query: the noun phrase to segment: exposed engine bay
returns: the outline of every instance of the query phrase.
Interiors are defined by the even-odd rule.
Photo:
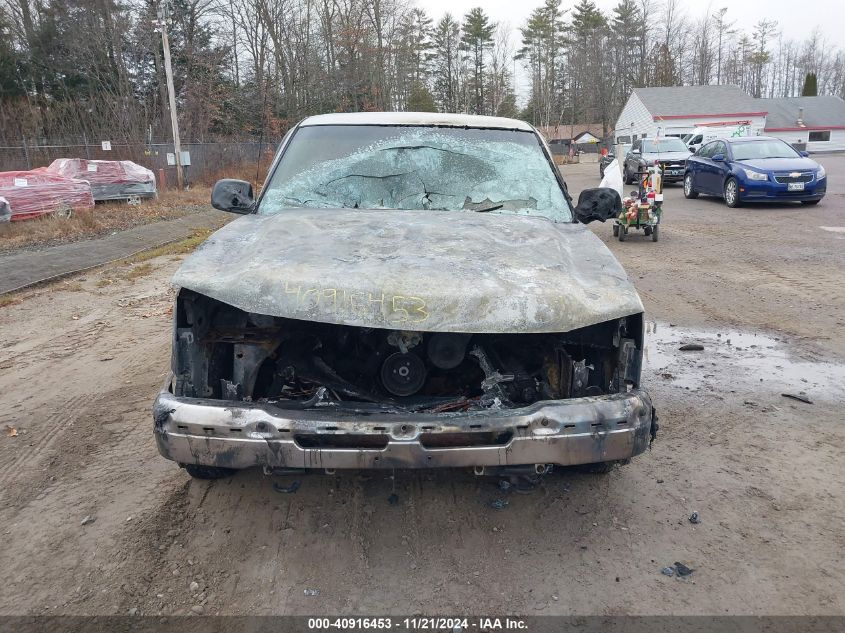
[[[293,409],[332,405],[438,413],[489,408],[513,408],[543,401],[625,392],[639,384],[643,328],[641,313],[560,334],[485,334],[425,332],[356,327],[298,320],[249,313],[183,288],[177,299],[173,363],[173,392],[178,396],[239,401],[267,402]]]

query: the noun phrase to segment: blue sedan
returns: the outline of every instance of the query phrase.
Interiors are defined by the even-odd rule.
[[[700,194],[708,194],[723,197],[728,207],[736,208],[744,202],[769,201],[797,201],[810,205],[817,204],[825,196],[827,181],[825,168],[807,157],[807,152],[799,152],[780,139],[768,137],[741,137],[715,140],[701,147],[687,162],[684,178],[684,193],[686,198],[695,198]]]

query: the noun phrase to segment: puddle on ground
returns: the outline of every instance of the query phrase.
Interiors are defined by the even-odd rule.
[[[718,393],[749,390],[770,392],[804,394],[812,400],[845,400],[845,364],[839,363],[808,361],[794,357],[780,339],[765,334],[727,329],[699,329],[671,326],[667,323],[649,322],[647,326],[643,373],[646,383],[661,380],[681,388],[693,390],[701,389]],[[677,348],[687,343],[698,343],[704,346],[704,351],[681,351]]]

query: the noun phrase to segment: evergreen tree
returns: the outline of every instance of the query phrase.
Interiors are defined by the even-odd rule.
[[[455,112],[459,110],[460,81],[460,26],[450,13],[446,13],[437,24],[432,37],[433,41],[433,67],[432,71],[434,96],[441,110],[447,112]]]
[[[437,110],[432,94],[425,85],[421,83],[417,83],[411,88],[407,104],[407,110],[413,112],[436,112]]]
[[[801,94],[801,96],[817,96],[818,92],[817,87],[817,78],[815,72],[808,72],[805,76],[803,87]]]
[[[464,17],[462,42],[463,50],[467,53],[472,64],[472,74],[470,82],[470,88],[473,97],[470,110],[477,114],[484,114],[484,86],[485,52],[492,42],[495,25],[491,23],[482,8],[477,7],[470,10]]]

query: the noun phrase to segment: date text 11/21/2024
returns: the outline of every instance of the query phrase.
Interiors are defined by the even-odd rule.
[[[454,617],[436,617],[416,616],[414,617],[351,617],[329,618],[308,618],[308,629],[316,631],[341,630],[351,631],[370,630],[427,631],[448,631],[454,633],[462,633],[469,631],[487,632],[503,630],[528,631],[527,623],[523,619],[510,617],[501,618],[495,617],[462,618]]]

